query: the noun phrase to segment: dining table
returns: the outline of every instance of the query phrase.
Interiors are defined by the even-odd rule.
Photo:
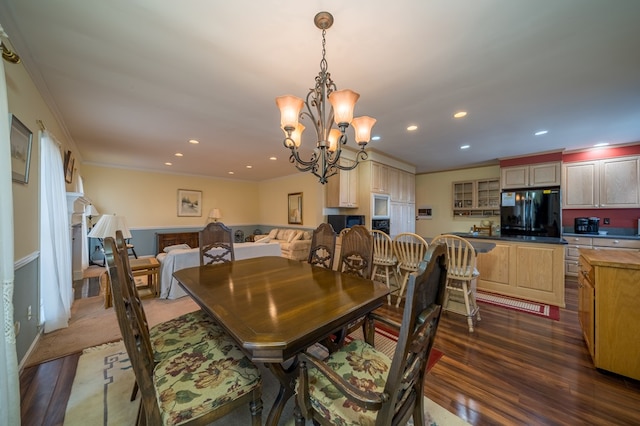
[[[343,330],[347,325],[371,312],[383,304],[389,291],[383,283],[277,256],[267,256],[177,270],[173,275],[185,292],[208,314],[229,333],[250,360],[263,363],[278,380],[280,385],[279,392],[269,413],[266,424],[271,425],[277,424],[286,402],[295,392],[295,379],[298,373],[298,355],[311,346]]]

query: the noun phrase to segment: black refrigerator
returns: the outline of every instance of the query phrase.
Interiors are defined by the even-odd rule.
[[[560,187],[508,190],[501,192],[501,236],[530,236],[561,237],[561,197]]]

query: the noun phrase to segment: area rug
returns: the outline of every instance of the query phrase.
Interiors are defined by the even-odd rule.
[[[134,381],[134,375],[123,342],[121,341],[86,349],[80,357],[65,415],[64,426],[102,425],[134,425],[139,404],[140,396],[133,403],[129,398]],[[467,422],[425,397],[424,399],[426,424],[431,426],[440,425],[468,425]],[[259,364],[263,379],[263,422],[278,392],[278,382],[263,365]],[[229,415],[213,423],[214,425],[243,426],[250,424],[250,415],[248,405],[246,409],[237,409]],[[292,398],[285,406],[279,425],[294,426],[293,415],[294,402]],[[309,420],[307,424],[312,424]]]
[[[542,303],[508,297],[492,293],[477,291],[476,296],[476,301],[502,307],[509,309],[559,321],[560,317],[560,311],[558,306],[550,305]]]

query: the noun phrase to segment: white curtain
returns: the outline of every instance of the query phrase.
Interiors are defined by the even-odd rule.
[[[71,305],[73,301],[70,224],[66,200],[66,193],[63,162],[59,145],[48,132],[43,131],[40,138],[41,160],[40,189],[41,210],[40,221],[40,250],[41,254],[40,285],[42,295],[44,331],[46,333],[68,326]]]
[[[0,58],[0,197],[2,204],[0,211],[0,298],[0,331],[0,404],[0,425],[20,425],[20,397],[18,377],[18,369],[15,334],[13,326],[14,253],[13,210],[12,179],[11,168],[9,117],[7,98],[6,82],[4,70],[4,61]],[[0,36],[7,37],[1,26]]]

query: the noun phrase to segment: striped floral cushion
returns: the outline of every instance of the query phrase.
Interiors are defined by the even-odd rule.
[[[360,389],[383,393],[391,362],[391,358],[360,340],[355,340],[332,354],[325,362],[330,367],[344,379]],[[315,410],[332,424],[347,425],[375,425],[376,412],[362,408],[350,402],[316,369],[309,365],[309,391],[311,403]]]
[[[176,355],[166,358],[155,367],[153,380],[156,388],[156,396],[164,425],[178,425],[202,416],[239,397],[250,392],[261,385],[261,377],[258,369],[242,352],[238,347],[232,344],[221,346],[217,343],[206,340]]]
[[[159,361],[176,354],[180,352],[184,349],[200,343],[206,339],[213,344],[227,345],[234,343],[231,339],[219,325],[214,322],[209,315],[201,310],[197,310],[156,325],[150,328],[150,338],[154,352],[154,360]]]

